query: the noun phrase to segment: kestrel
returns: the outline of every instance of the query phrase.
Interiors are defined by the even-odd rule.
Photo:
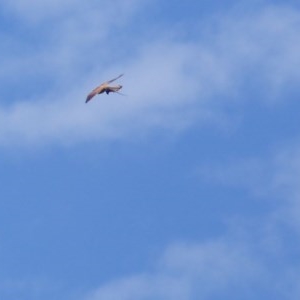
[[[87,103],[89,101],[96,95],[99,94],[106,92],[106,94],[109,94],[111,92],[118,92],[122,87],[122,85],[110,86],[108,85],[112,82],[116,80],[122,76],[124,75],[122,74],[119,75],[119,76],[113,79],[103,83],[90,92],[87,97],[85,102]]]

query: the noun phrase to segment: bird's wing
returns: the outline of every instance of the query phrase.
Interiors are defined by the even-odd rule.
[[[107,84],[112,82],[123,76],[125,74],[120,74],[119,76],[106,82]]]
[[[96,93],[91,92],[90,95],[89,93],[86,99],[85,103],[89,102],[96,94]]]
[[[98,94],[103,87],[103,84],[102,84],[98,86],[94,89],[88,94],[86,99],[86,103],[92,99],[96,94]]]

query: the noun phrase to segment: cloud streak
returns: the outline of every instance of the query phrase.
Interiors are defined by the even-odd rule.
[[[197,245],[180,244],[171,246],[166,250],[156,270],[151,273],[138,275],[118,280],[114,282],[104,285],[86,297],[85,300],[119,299],[123,300],[132,299],[147,299],[151,298],[160,299],[207,299],[213,295],[217,296],[222,294],[230,288],[237,289],[242,285],[246,285],[250,281],[258,281],[258,277],[261,277],[264,271],[242,246],[234,243],[230,244],[221,240],[214,241]]]
[[[102,300],[107,299],[111,300],[160,299],[188,300],[201,299],[216,299],[220,297],[234,299],[239,299],[243,297],[247,299],[264,299],[268,297],[279,297],[283,299],[295,299],[299,298],[298,277],[292,275],[298,273],[300,266],[287,264],[283,265],[277,262],[284,258],[282,252],[268,247],[275,246],[274,242],[269,243],[270,236],[262,234],[264,229],[255,238],[248,235],[237,237],[233,235],[225,235],[221,238],[200,243],[171,245],[164,253],[154,270],[139,274],[122,278],[102,285],[89,293],[81,299],[88,300]]]
[[[84,300],[94,300],[165,299],[186,300],[227,298],[232,299],[264,299],[269,298],[292,299],[298,299],[300,294],[299,285],[299,275],[300,266],[295,260],[299,250],[299,203],[300,195],[297,181],[300,169],[299,160],[299,145],[294,144],[269,156],[269,159],[244,160],[242,164],[237,163],[230,168],[224,168],[221,182],[231,184],[235,182],[235,188],[246,187],[256,196],[258,191],[270,201],[274,198],[282,202],[277,205],[273,205],[268,213],[264,213],[262,217],[248,218],[244,216],[232,219],[227,231],[219,237],[192,243],[185,242],[172,244],[166,249],[150,271],[122,278],[106,283],[101,284],[98,288],[88,293]],[[261,167],[261,176],[268,174],[263,182],[253,180],[257,175],[255,171],[257,166]],[[220,177],[218,173],[214,183],[219,184]],[[224,177],[230,178],[225,182]],[[236,178],[241,178],[236,183]]]
[[[33,55],[28,52],[24,58],[7,54],[9,63],[3,65],[7,76],[4,80],[9,86],[13,83],[19,85],[19,90],[10,94],[12,105],[5,101],[0,110],[1,119],[0,142],[1,146],[64,143],[75,143],[85,140],[120,138],[125,138],[131,133],[145,132],[157,128],[181,130],[200,122],[218,122],[218,115],[224,104],[247,101],[247,96],[243,90],[261,88],[253,94],[266,99],[276,97],[300,77],[299,71],[296,67],[298,59],[299,38],[294,28],[300,21],[300,13],[287,8],[269,7],[252,15],[234,19],[230,13],[215,21],[208,21],[207,25],[218,29],[208,34],[200,30],[197,38],[193,40],[177,38],[175,32],[165,30],[149,42],[148,36],[132,38],[121,46],[125,41],[122,37],[111,45],[109,41],[113,35],[121,31],[115,27],[132,23],[134,12],[147,4],[143,1],[133,1],[120,10],[124,12],[122,21],[113,24],[110,18],[114,12],[109,4],[103,5],[108,12],[103,20],[95,17],[94,6],[87,7],[84,13],[85,17],[77,19],[67,14],[64,9],[73,9],[68,2],[62,7],[51,2],[51,10],[67,15],[67,20],[60,18],[54,26],[59,29],[58,38],[51,35],[44,40],[45,46],[41,44],[41,50],[35,49]],[[89,90],[102,81],[121,72],[126,73],[122,81],[127,97],[104,96],[96,98],[89,106],[82,105]],[[20,3],[12,8],[22,16],[30,17],[31,13]],[[111,52],[114,59],[110,65],[105,61]],[[125,55],[124,51],[134,53],[134,55]],[[43,13],[36,3],[36,9]],[[8,91],[1,99],[8,97]],[[55,18],[49,13],[48,18]],[[88,17],[91,13],[92,20]]]

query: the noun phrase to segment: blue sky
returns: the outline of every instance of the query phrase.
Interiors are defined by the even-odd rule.
[[[300,265],[300,187],[299,85],[300,75],[300,7],[297,1],[249,1],[164,1],[131,0],[99,1],[15,0],[0,4],[1,67],[0,72],[0,166],[0,299],[21,300],[138,300],[299,299]],[[85,98],[93,87],[121,73],[126,74],[118,80],[125,95],[99,95],[86,105]]]

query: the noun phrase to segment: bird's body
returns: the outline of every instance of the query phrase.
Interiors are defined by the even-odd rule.
[[[124,75],[122,74],[117,77],[113,79],[103,83],[97,87],[89,93],[86,99],[86,103],[90,101],[95,95],[104,93],[108,94],[111,92],[118,92],[122,87],[122,85],[110,86],[109,84]]]

